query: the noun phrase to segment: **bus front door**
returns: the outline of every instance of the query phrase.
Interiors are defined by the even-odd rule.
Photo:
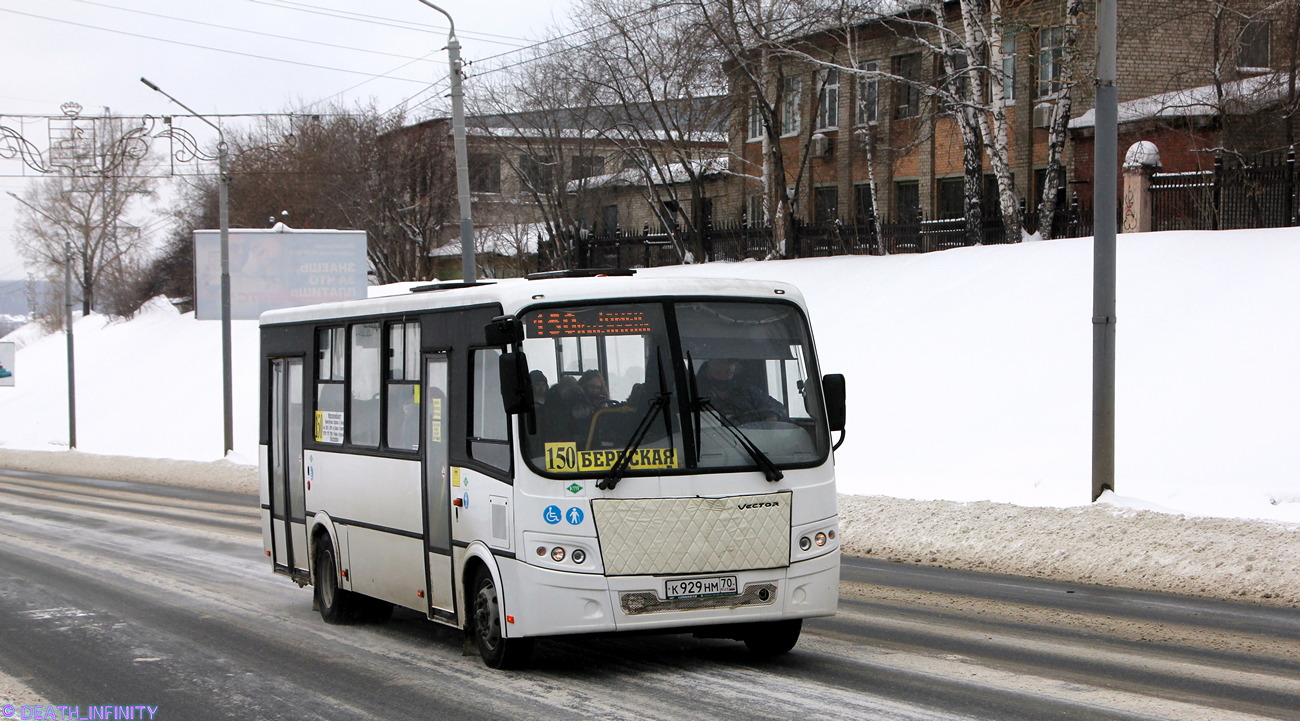
[[[309,575],[306,531],[303,465],[303,360],[299,358],[272,358],[271,421],[271,497],[272,505],[271,534],[276,568],[296,576]]]
[[[448,451],[448,360],[446,354],[425,355],[424,394],[424,468],[427,570],[429,585],[430,616],[456,622],[456,611],[451,536],[451,499],[449,478],[450,470]]]

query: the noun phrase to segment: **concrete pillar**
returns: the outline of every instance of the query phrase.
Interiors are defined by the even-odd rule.
[[[1126,153],[1123,169],[1123,220],[1121,229],[1122,233],[1141,232],[1150,232],[1153,228],[1153,200],[1150,188],[1152,175],[1161,169],[1158,147],[1150,141],[1141,141],[1131,146]]]

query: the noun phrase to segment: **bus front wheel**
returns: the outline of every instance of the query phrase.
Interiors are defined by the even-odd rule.
[[[339,571],[333,547],[328,538],[322,538],[316,546],[314,594],[316,605],[324,621],[333,624],[355,623],[361,615],[361,599],[354,593],[341,588],[339,584]]]
[[[473,635],[484,663],[491,668],[500,669],[520,668],[532,657],[533,641],[527,638],[506,638],[501,624],[500,597],[494,581],[487,569],[480,569],[475,577],[472,600],[473,618]]]
[[[750,652],[758,656],[770,657],[787,653],[797,644],[801,632],[802,618],[753,624],[744,634],[742,639]]]

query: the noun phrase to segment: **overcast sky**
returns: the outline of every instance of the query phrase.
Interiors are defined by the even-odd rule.
[[[186,112],[139,82],[142,75],[201,114],[230,115],[277,112],[314,103],[369,101],[383,111],[403,103],[428,113],[427,100],[445,104],[447,66],[445,17],[415,0],[0,0],[0,22],[6,42],[1,43],[0,125],[17,130],[43,151],[49,146],[46,116],[58,116],[62,104],[71,101],[83,106],[82,114],[162,115]],[[438,4],[454,17],[465,61],[484,60],[484,68],[522,55],[494,58],[551,35],[550,30],[563,20],[570,0],[438,0]],[[16,203],[1,191],[23,192],[37,175],[17,160],[0,157],[0,278],[23,278],[27,273],[12,246]]]

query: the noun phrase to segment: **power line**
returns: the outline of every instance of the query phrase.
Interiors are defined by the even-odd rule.
[[[407,30],[417,30],[447,32],[448,28],[444,26],[406,21],[338,10],[328,10],[288,0],[246,0],[252,3],[328,17],[354,20],[370,24]],[[475,31],[459,30],[458,35],[503,45],[514,45],[531,42],[526,39],[503,35]]]
[[[405,59],[415,61],[423,59],[381,51],[342,45],[321,41],[291,37],[276,33],[270,33],[231,26],[223,25],[158,13],[121,7],[91,0],[67,0],[74,2],[174,21],[248,34],[280,40],[284,40],[332,48]]]
[[[143,39],[240,56],[307,67],[317,69],[359,75],[373,76],[369,72],[340,68],[293,60],[271,57],[202,45],[142,34],[102,27],[73,21],[33,14],[0,7],[1,12],[70,25]],[[391,76],[389,79],[413,83],[426,84],[426,81]]]

